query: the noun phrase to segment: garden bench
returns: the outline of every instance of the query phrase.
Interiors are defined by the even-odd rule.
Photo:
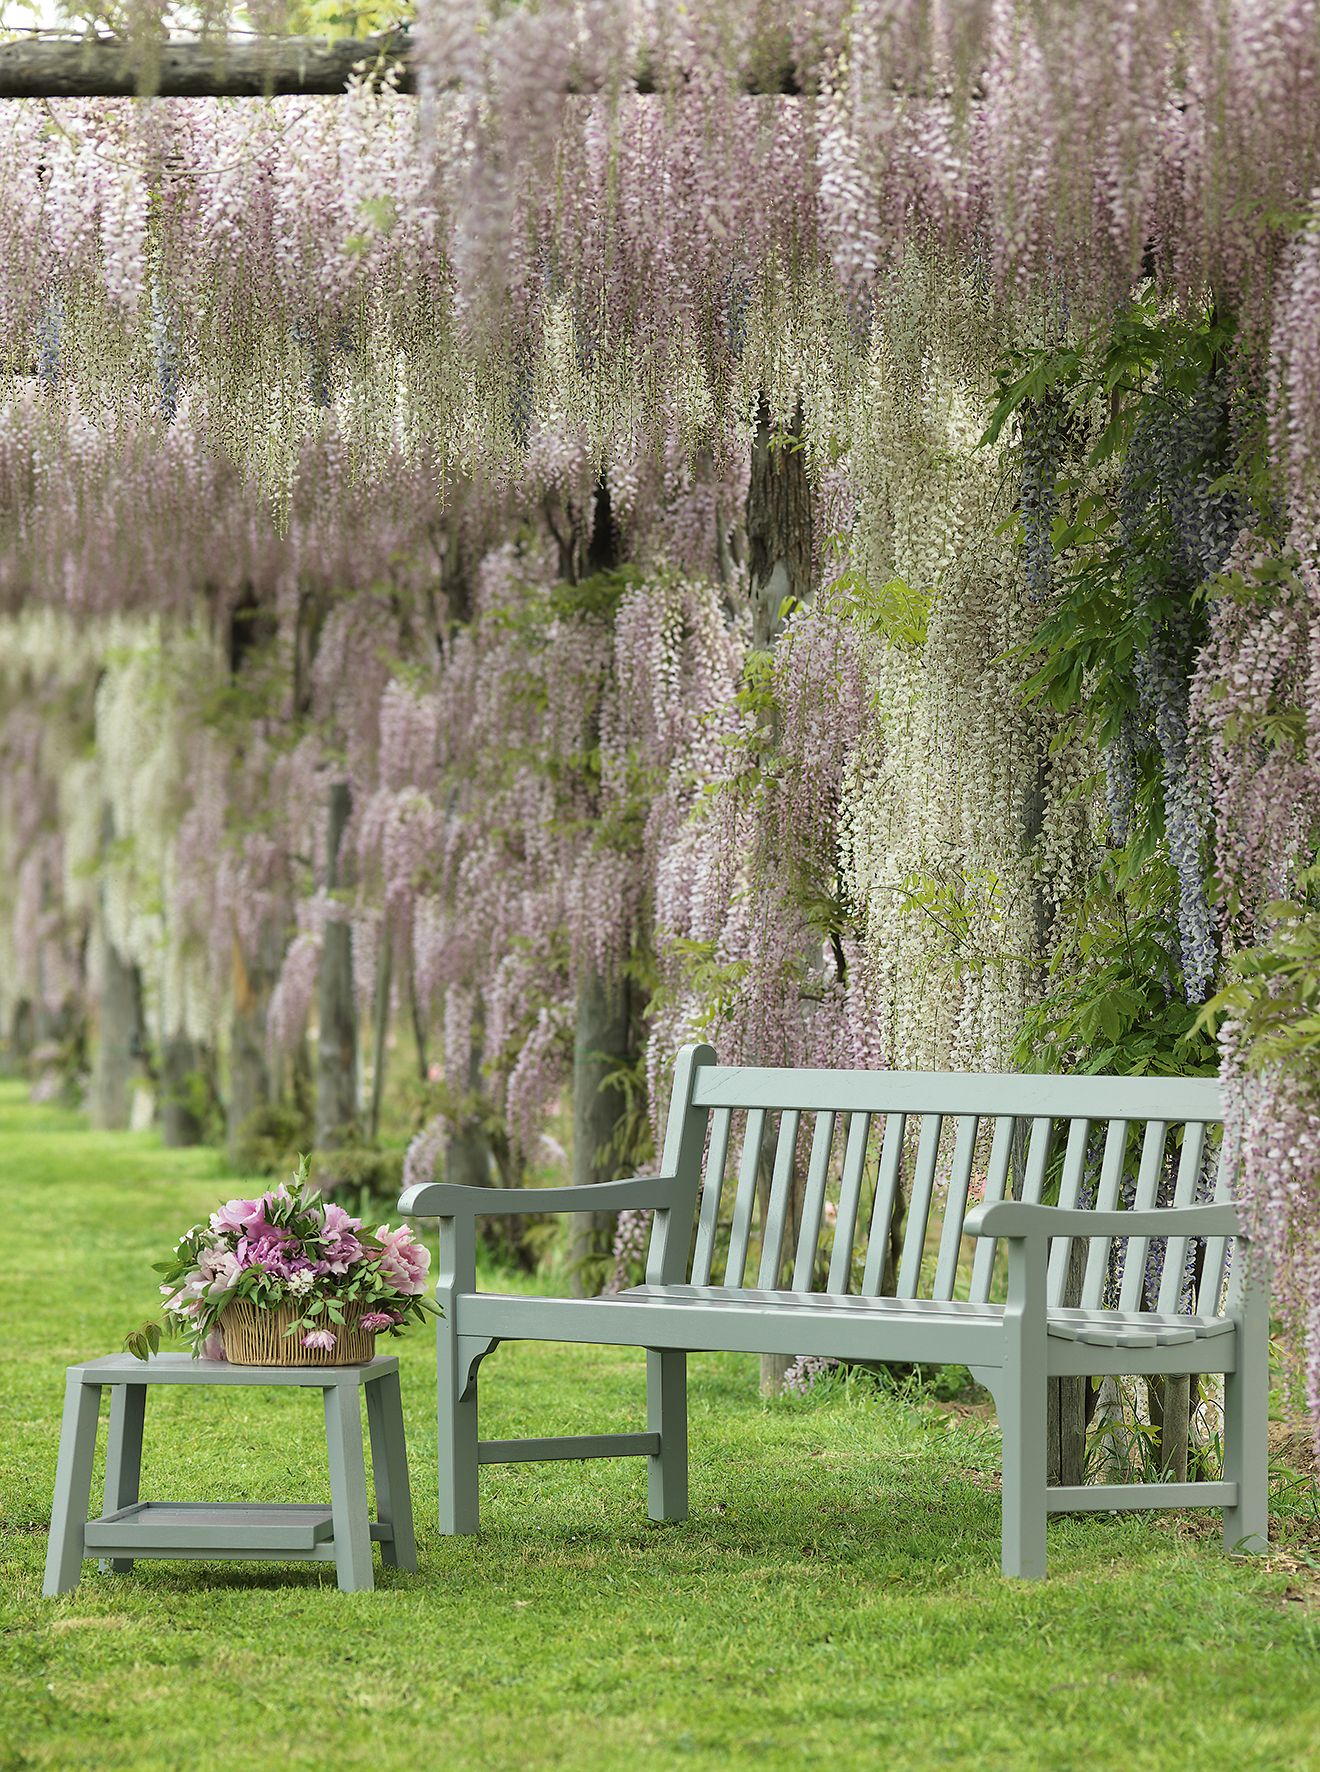
[[[687,1517],[686,1354],[698,1350],[832,1356],[861,1362],[962,1363],[992,1392],[1003,1434],[1002,1570],[1011,1576],[1044,1576],[1048,1512],[1195,1506],[1222,1509],[1225,1546],[1263,1550],[1267,1532],[1268,1305],[1264,1285],[1249,1273],[1225,1160],[1212,1161],[1221,1099],[1215,1080],[1089,1076],[937,1074],[720,1067],[710,1046],[689,1046],[679,1056],[659,1176],[581,1187],[511,1191],[426,1183],[403,1193],[401,1211],[439,1220],[440,1525],[446,1534],[477,1531],[480,1465],[546,1459],[646,1455],[651,1518],[670,1521]],[[1047,1380],[1058,1375],[1224,1375],[1224,1480],[1049,1487],[1046,1472]],[[647,1432],[503,1441],[478,1438],[477,1365],[501,1340],[635,1345],[647,1349]],[[653,1210],[645,1283],[610,1296],[585,1299],[485,1294],[475,1288],[476,1220],[482,1213]]]

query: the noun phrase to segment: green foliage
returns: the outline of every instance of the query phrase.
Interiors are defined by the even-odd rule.
[[[1017,1060],[1039,1066],[1133,1073],[1214,1070],[1215,1048],[1206,1026],[1186,1004],[1179,958],[1179,885],[1168,850],[1164,796],[1169,762],[1142,696],[1137,661],[1158,672],[1158,695],[1177,697],[1207,636],[1210,598],[1230,591],[1225,581],[1197,582],[1181,540],[1162,453],[1177,418],[1177,402],[1204,397],[1204,432],[1197,431],[1195,470],[1262,530],[1272,520],[1262,415],[1228,371],[1237,341],[1234,321],[1217,310],[1173,312],[1148,288],[1105,329],[1073,343],[1014,352],[1002,364],[997,404],[984,440],[992,443],[1014,417],[1024,423],[1024,462],[1050,461],[1054,484],[1037,489],[1036,525],[1054,513],[1048,536],[1054,595],[1021,655],[1032,662],[1025,697],[1061,716],[1055,747],[1082,737],[1104,748],[1121,742],[1132,805],[1123,847],[1110,852],[1071,908],[1049,968],[1049,988],[1022,1028]],[[1049,447],[1025,454],[1026,433],[1048,413]],[[1200,861],[1213,898],[1213,857],[1205,852]]]
[[[394,1213],[402,1186],[403,1154],[402,1150],[353,1145],[330,1150],[315,1150],[309,1159],[309,1179],[323,1196],[333,1198],[357,1216],[373,1218]]]
[[[1136,472],[1130,490],[1152,494],[1138,524],[1121,525],[1116,494],[1103,473],[1106,463],[1127,455],[1139,423],[1158,425],[1171,398],[1202,390],[1233,352],[1236,326],[1215,311],[1187,315],[1163,310],[1150,289],[1106,329],[1073,347],[1039,347],[1009,354],[998,377],[1000,396],[983,441],[994,442],[1011,416],[1026,416],[1047,397],[1056,403],[1072,443],[1061,460],[1054,490],[1061,510],[1051,534],[1059,596],[1022,652],[1037,661],[1025,693],[1062,713],[1072,713],[1101,744],[1111,743],[1139,704],[1133,663],[1155,637],[1176,628],[1186,670],[1204,638],[1208,588],[1190,582],[1179,562],[1173,520],[1148,472]],[[1205,465],[1233,464],[1214,484],[1238,493],[1247,507],[1264,516],[1272,505],[1260,442],[1262,415],[1230,436],[1225,405],[1218,430],[1206,443]],[[1149,750],[1143,760],[1151,797],[1158,797],[1158,758]]]
[[[310,1117],[295,1105],[285,1101],[261,1104],[243,1120],[235,1138],[234,1155],[237,1171],[244,1176],[271,1177],[288,1174],[296,1165],[299,1151],[307,1149],[311,1142],[312,1132]]]
[[[1203,1008],[1196,1024],[1205,1038],[1226,1014],[1239,1026],[1247,1062],[1256,1071],[1281,1064],[1301,1075],[1315,1074],[1320,1064],[1320,865],[1313,865],[1299,873],[1295,896],[1266,906],[1269,941],[1236,952],[1227,963],[1228,982]]]
[[[1025,1069],[1123,1074],[1214,1075],[1218,1067],[1217,1047],[1198,1012],[1182,995],[1175,928],[1176,878],[1168,862],[1155,856],[1138,865],[1127,850],[1111,854],[1095,874],[1068,918],[1076,940],[1059,946],[1050,960],[1048,989],[1027,1016],[1015,1050],[1015,1061]]]
[[[909,585],[899,577],[875,587],[858,569],[850,568],[842,573],[833,583],[850,596],[860,623],[876,632],[889,644],[905,650],[919,649],[925,644],[934,592]]]

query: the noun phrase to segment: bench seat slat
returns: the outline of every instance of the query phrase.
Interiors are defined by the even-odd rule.
[[[971,1316],[991,1322],[1003,1319],[1003,1305],[917,1298],[870,1297],[766,1288],[702,1286],[643,1286],[622,1290],[616,1297],[662,1305],[767,1306],[858,1315],[961,1318]],[[1232,1332],[1232,1318],[1172,1315],[1104,1309],[1092,1312],[1078,1307],[1052,1307],[1047,1314],[1048,1332],[1060,1338],[1115,1345],[1096,1337],[1131,1337],[1116,1344],[1135,1346],[1169,1345]]]

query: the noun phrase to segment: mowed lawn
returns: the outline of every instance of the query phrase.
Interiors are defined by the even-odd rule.
[[[29,1106],[20,1084],[0,1083],[2,1415],[3,1637],[0,1665],[0,1766],[56,1768],[282,1768],[945,1767],[1174,1772],[1320,1767],[1320,1544],[1304,1512],[1283,1522],[1285,1553],[1262,1563],[1223,1556],[1215,1517],[1089,1517],[1051,1525],[1049,1582],[1011,1585],[998,1577],[997,1435],[981,1421],[879,1395],[864,1381],[832,1387],[824,1398],[761,1403],[752,1359],[709,1355],[692,1360],[692,1519],[677,1528],[648,1525],[641,1461],[511,1467],[485,1474],[481,1539],[442,1541],[434,1525],[435,1355],[425,1330],[400,1343],[422,1572],[380,1574],[374,1594],[339,1595],[330,1566],[145,1562],[123,1577],[87,1571],[78,1591],[53,1603],[39,1596],[66,1364],[114,1349],[154,1305],[151,1267],[177,1233],[237,1187],[211,1151],[163,1152],[151,1136],[92,1134],[75,1116]],[[327,1492],[319,1405],[313,1394],[154,1391],[148,1409],[143,1495],[163,1499],[321,1499]],[[643,1422],[643,1358],[635,1351],[505,1346],[483,1366],[483,1427],[492,1435],[621,1430]]]

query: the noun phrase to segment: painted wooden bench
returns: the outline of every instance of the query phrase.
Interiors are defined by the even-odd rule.
[[[720,1067],[710,1046],[693,1045],[678,1058],[660,1175],[587,1187],[509,1191],[423,1183],[403,1193],[401,1211],[439,1221],[439,1507],[442,1532],[476,1532],[481,1465],[544,1459],[646,1455],[651,1518],[672,1521],[687,1517],[686,1354],[696,1350],[763,1352],[874,1361],[965,1364],[992,1393],[1003,1433],[1002,1570],[1012,1576],[1043,1577],[1049,1512],[1195,1506],[1221,1509],[1226,1547],[1263,1550],[1267,1534],[1268,1298],[1249,1267],[1223,1160],[1207,1190],[1221,1108],[1217,1082],[1204,1079],[853,1072]],[[1224,1375],[1224,1480],[1049,1487],[1046,1472],[1047,1378],[1057,1375]],[[505,1339],[631,1345],[647,1349],[648,1430],[626,1434],[505,1441],[478,1438],[477,1365]],[[653,1210],[645,1284],[612,1296],[584,1299],[483,1294],[475,1289],[476,1218],[484,1213]]]

